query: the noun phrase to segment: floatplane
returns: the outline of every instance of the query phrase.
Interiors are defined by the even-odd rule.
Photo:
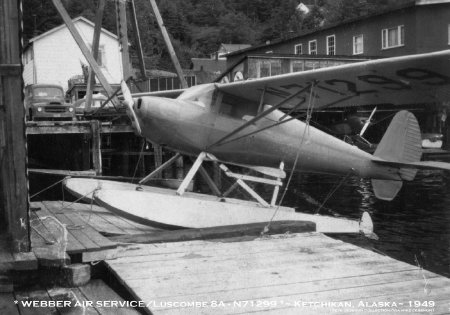
[[[375,196],[383,200],[391,200],[398,194],[404,181],[413,181],[418,169],[431,169],[450,170],[450,164],[432,161],[421,161],[421,131],[413,113],[402,110],[396,114],[373,155],[317,129],[309,124],[313,111],[317,109],[384,104],[401,105],[444,101],[449,97],[450,79],[450,51],[430,53],[368,61],[321,69],[237,82],[204,84],[181,90],[133,94],[122,81],[123,99],[136,132],[149,141],[175,151],[176,155],[142,180],[141,185],[175,161],[180,154],[195,157],[195,161],[175,194],[158,193],[145,186],[75,178],[66,180],[66,188],[80,196],[87,195],[90,190],[96,190],[93,198],[101,205],[138,222],[169,227],[205,227],[282,220],[303,220],[316,222],[317,232],[372,233],[372,221],[366,212],[359,221],[333,217],[275,210],[278,191],[288,170],[370,178]],[[256,199],[261,206],[256,210],[247,204],[233,204],[228,208],[223,195],[202,166],[203,161],[213,161]],[[198,170],[217,197],[215,200],[190,198],[184,191]],[[275,186],[271,202],[267,202],[247,185],[246,181],[261,182]],[[265,175],[261,177],[233,173],[226,165],[237,165]],[[300,110],[306,111],[306,118],[301,122],[295,114]]]

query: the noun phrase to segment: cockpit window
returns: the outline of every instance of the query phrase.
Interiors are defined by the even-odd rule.
[[[252,101],[229,94],[223,93],[222,101],[219,110],[219,114],[232,117],[234,118],[243,119],[244,116],[256,116],[258,108],[258,103],[253,101]]]
[[[215,98],[216,90],[215,84],[209,84],[205,85],[201,85],[192,87],[183,92],[177,99],[184,100],[194,101],[197,105],[204,107],[210,107]]]

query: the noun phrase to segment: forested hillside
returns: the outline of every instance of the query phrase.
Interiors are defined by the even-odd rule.
[[[259,44],[271,40],[289,37],[303,30],[313,29],[325,24],[338,22],[381,10],[408,0],[326,0],[304,1],[317,3],[307,15],[296,8],[302,0],[158,0],[158,4],[166,26],[173,39],[173,43],[183,67],[188,67],[192,57],[203,57],[215,51],[220,43],[240,43]],[[146,67],[171,70],[172,67],[148,0],[135,0],[143,47],[148,60]],[[23,0],[24,10],[24,33],[25,41],[63,23],[50,0]],[[72,18],[81,15],[94,21],[97,0],[62,0]],[[114,1],[107,1],[103,22],[105,28],[116,33]],[[130,35],[130,40],[133,44],[134,39]],[[133,45],[131,48],[133,56]]]

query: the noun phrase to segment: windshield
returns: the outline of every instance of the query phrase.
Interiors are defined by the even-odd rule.
[[[33,96],[37,98],[62,98],[63,96],[63,92],[61,89],[54,87],[37,87],[33,89]]]

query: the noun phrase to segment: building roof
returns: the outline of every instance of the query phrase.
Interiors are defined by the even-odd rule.
[[[195,71],[199,71],[203,70],[209,72],[224,72],[226,69],[226,60],[222,60],[203,58],[193,58],[191,59],[192,63],[192,69]]]
[[[386,14],[408,8],[419,6],[435,4],[441,4],[450,3],[450,0],[413,0],[407,1],[407,0],[392,8],[378,12],[367,15],[363,15],[352,19],[346,20],[342,22],[324,25],[323,27],[315,28],[317,29],[303,31],[286,39],[281,39],[275,40],[270,43],[266,44],[262,44],[253,46],[226,54],[225,57],[238,55],[256,50],[263,48],[269,48],[276,45],[284,42],[293,41],[301,38],[308,35],[323,31],[334,28],[341,25],[344,25],[360,21],[366,20],[370,18]]]
[[[223,43],[219,46],[222,47],[228,52],[233,52],[239,50],[245,49],[251,47],[251,45],[249,44],[225,44]]]
[[[45,32],[29,40],[29,44],[44,37],[54,33],[66,27],[66,24],[62,24]],[[95,25],[95,24],[89,20],[84,17],[80,16],[73,19],[71,20],[74,24],[78,22],[83,22],[93,27],[94,29]],[[118,39],[117,35],[114,34],[110,32],[103,28],[102,27],[102,32],[115,39]]]

